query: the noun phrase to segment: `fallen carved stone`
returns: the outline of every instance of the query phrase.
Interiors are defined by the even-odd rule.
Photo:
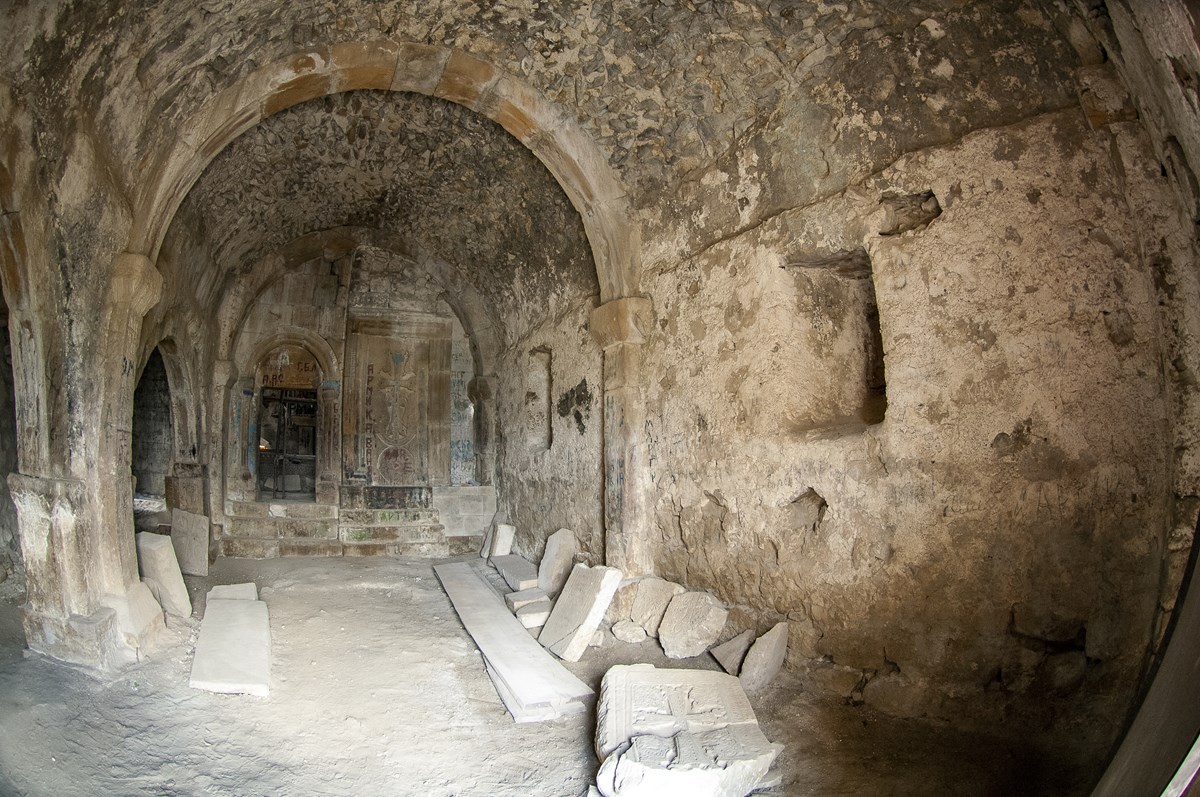
[[[728,612],[716,598],[706,593],[686,592],[676,595],[670,602],[659,629],[659,639],[665,653],[669,658],[685,658],[700,655],[716,642],[724,627]]]
[[[593,639],[595,633],[622,578],[621,572],[614,568],[576,564],[555,604],[554,608],[539,637],[539,641],[552,652],[567,661],[578,661]]]

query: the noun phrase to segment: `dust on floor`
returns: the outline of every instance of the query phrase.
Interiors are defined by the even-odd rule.
[[[196,609],[190,620],[168,619],[168,632],[150,659],[106,680],[37,656],[25,656],[17,607],[0,601],[0,795],[71,797],[178,795],[352,797],[583,797],[598,767],[592,748],[594,714],[520,726],[512,722],[486,676],[479,653],[465,633],[426,559],[290,559],[260,561],[219,559],[208,578],[186,578]],[[775,795],[1007,795],[1027,793],[1087,793],[1067,774],[1034,784],[1020,774],[1039,762],[1017,746],[909,721],[899,721],[804,693],[787,675],[752,699],[768,738],[787,745],[778,762],[783,780]],[[210,694],[187,687],[192,651],[209,586],[255,580],[270,610],[272,638],[271,695],[267,698]],[[610,636],[569,668],[594,688],[611,665],[645,660],[659,666],[718,668],[709,655],[682,662],[666,659],[654,641],[629,646]]]

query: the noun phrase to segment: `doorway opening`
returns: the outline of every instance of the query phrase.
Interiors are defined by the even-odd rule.
[[[320,369],[312,354],[299,346],[283,346],[268,354],[259,368],[260,399],[257,429],[258,440],[257,493],[258,500],[316,501],[317,444],[319,411],[318,388],[320,381]]]
[[[134,498],[134,525],[136,531],[158,531],[160,526],[171,524],[165,497],[165,483],[172,467],[173,435],[170,391],[166,367],[160,350],[156,347],[151,354],[135,389],[133,403],[131,455],[130,459]]]

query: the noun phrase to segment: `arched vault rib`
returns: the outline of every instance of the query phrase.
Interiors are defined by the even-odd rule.
[[[488,63],[456,50],[422,44],[377,41],[342,44],[298,54],[260,69],[212,98],[182,129],[170,145],[144,162],[128,250],[155,259],[178,207],[210,162],[235,138],[264,119],[295,104],[326,95],[358,89],[376,89],[413,92],[452,101],[494,120],[527,147],[551,172],[581,216],[594,259],[603,302],[638,294],[640,274],[640,231],[630,216],[624,190],[601,153],[581,128],[527,84]]]

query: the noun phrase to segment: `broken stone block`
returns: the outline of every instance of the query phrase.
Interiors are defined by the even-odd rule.
[[[539,637],[539,641],[552,652],[567,661],[578,661],[589,645],[622,578],[621,572],[615,568],[577,564],[573,569],[555,604],[554,608]]]
[[[540,628],[544,626],[553,608],[553,603],[548,597],[541,600],[523,605],[515,611],[515,616],[526,629]]]
[[[519,591],[537,588],[538,576],[537,569],[529,561],[518,555],[503,555],[501,556],[493,556],[489,561],[513,591]]]
[[[788,623],[780,622],[756,641],[750,648],[742,664],[739,678],[747,692],[752,692],[764,687],[777,675],[785,660],[788,640]]]
[[[761,732],[747,698],[736,677],[711,671],[657,669],[647,664],[612,667],[604,676],[597,714],[596,752],[603,763],[597,780],[600,792],[607,797],[640,797],[674,795],[693,797],[745,797],[761,783],[782,746],[770,743]]]
[[[636,577],[629,579],[624,579],[619,586],[607,611],[604,619],[609,625],[613,625],[622,620],[629,620],[634,599],[635,599],[638,585],[644,577]]]
[[[729,674],[737,676],[741,669],[742,663],[755,637],[753,630],[747,630],[729,640],[709,650],[713,656]]]
[[[515,613],[523,606],[537,602],[544,601],[549,601],[549,597],[541,588],[536,587],[509,593],[505,596],[505,601],[509,609]]]
[[[621,620],[613,625],[611,630],[614,636],[620,641],[632,644],[636,644],[645,640],[648,636],[643,628],[630,620]]]
[[[627,748],[609,757],[601,767],[597,777],[600,793],[606,797],[746,797],[764,780],[770,767],[782,746],[770,743],[756,726],[752,729],[733,727],[699,733],[684,730],[669,738],[648,735],[634,737]]]
[[[172,520],[170,535],[182,573],[190,575],[207,576],[209,568],[208,554],[209,548],[209,521],[206,516],[172,508],[171,516]]]
[[[655,577],[642,579],[638,586],[629,618],[644,629],[649,637],[657,637],[660,623],[673,597],[686,591],[681,585]]]
[[[162,608],[169,613],[182,617],[189,617],[192,612],[191,601],[178,564],[173,546],[169,537],[150,532],[141,532],[136,535],[137,553],[142,576],[152,580],[159,585]]]
[[[258,600],[258,592],[255,582],[214,586],[208,592],[206,600]]]
[[[597,629],[593,634],[589,646],[592,647],[603,647],[606,640],[606,632],[602,629]]]
[[[513,525],[497,523],[491,537],[491,546],[488,553],[488,558],[510,555],[516,529]]]
[[[239,600],[216,600],[207,604],[196,645],[189,685],[193,688],[220,693],[248,694],[266,697],[269,693],[270,643],[269,615],[266,603],[261,601]]]
[[[685,592],[675,596],[671,601],[659,627],[659,640],[667,656],[671,658],[685,658],[700,655],[716,642],[724,627],[728,613],[720,601],[707,593]]]
[[[547,539],[545,551],[538,570],[538,586],[550,596],[557,595],[565,583],[573,567],[576,550],[576,542],[574,532],[568,529],[559,529]]]

